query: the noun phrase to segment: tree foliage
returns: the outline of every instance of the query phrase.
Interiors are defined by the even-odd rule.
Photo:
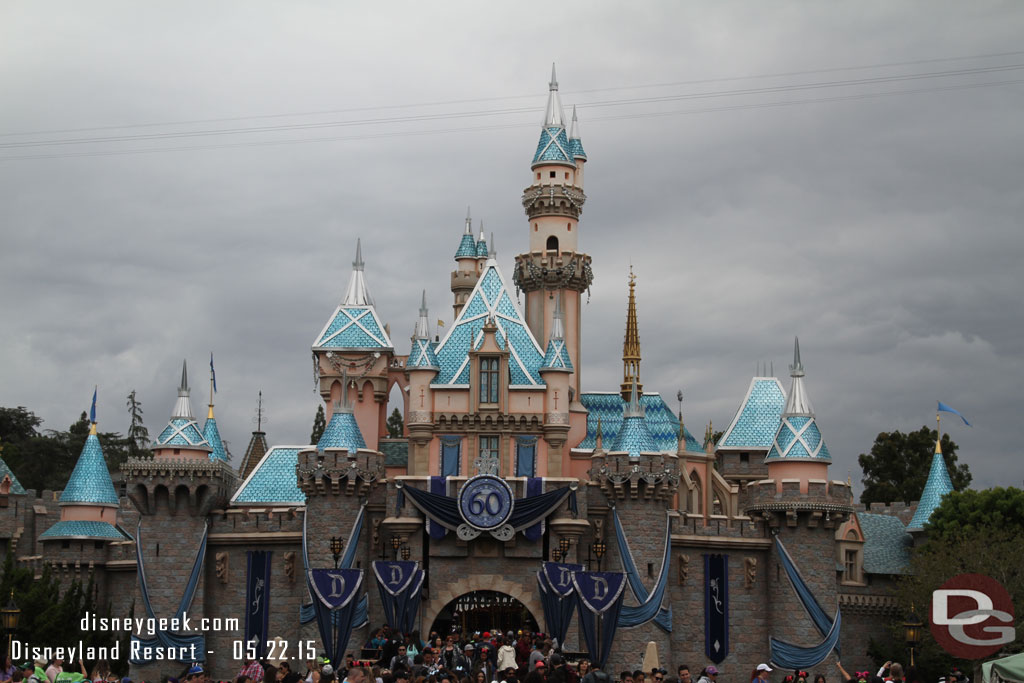
[[[398,408],[395,408],[387,420],[386,427],[389,438],[400,438],[403,436],[404,428],[404,420],[402,415]]]
[[[1006,588],[1015,604],[1024,604],[1024,569],[1020,562],[1020,548],[1024,540],[1024,490],[1013,488],[997,488],[984,491],[953,492],[944,497],[925,529],[925,540],[913,548],[910,567],[897,583],[897,596],[902,610],[907,614],[912,610],[925,619],[933,591],[955,575],[966,573],[976,573],[989,576],[998,581]],[[935,642],[928,629],[924,629],[922,642],[917,652],[917,660],[936,670],[927,669],[931,680],[946,673],[953,664],[958,664],[962,671],[971,671],[972,662],[956,662]],[[1024,642],[1018,640],[991,657],[1005,656],[1024,649]]]
[[[873,502],[910,502],[919,500],[928,477],[938,432],[923,426],[920,430],[905,434],[899,431],[878,434],[870,452],[859,456],[858,461],[862,469],[864,488],[860,501],[868,506]],[[969,486],[972,478],[967,464],[957,464],[957,446],[946,434],[942,434],[941,446],[943,455],[954,489],[960,491]]]
[[[138,458],[150,455],[150,439],[148,430],[144,425],[142,404],[137,398],[134,388],[126,397],[126,405],[129,411],[130,423],[126,438],[126,443],[128,451],[128,457]]]
[[[324,408],[322,404],[319,405],[314,419],[310,439],[310,444],[317,444],[319,441],[326,427],[326,421]]]

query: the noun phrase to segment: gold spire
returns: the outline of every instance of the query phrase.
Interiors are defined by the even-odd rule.
[[[623,351],[623,379],[620,389],[624,402],[629,400],[634,380],[636,381],[638,395],[642,395],[643,386],[640,382],[640,371],[641,351],[636,310],[635,289],[635,276],[630,265],[627,317]]]

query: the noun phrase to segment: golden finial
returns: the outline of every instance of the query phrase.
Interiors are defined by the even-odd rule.
[[[641,351],[636,310],[635,287],[636,278],[631,265],[629,276],[629,289],[626,327],[623,350],[623,379],[620,392],[624,401],[629,401],[634,378],[636,380],[638,396],[642,394],[643,388],[639,381],[640,374]]]

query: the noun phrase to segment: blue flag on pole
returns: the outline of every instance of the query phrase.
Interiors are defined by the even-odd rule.
[[[98,388],[94,387],[94,394],[92,398],[90,413],[90,422],[94,424],[96,423],[96,412],[97,392]]]
[[[967,419],[958,411],[951,407],[945,404],[940,401],[938,401],[937,411],[942,412],[947,412],[952,413],[960,417],[963,421],[966,426],[971,426]]]
[[[210,362],[211,376],[212,383],[214,394],[217,390],[216,387],[216,382],[214,366],[213,357],[213,353],[211,352]]]

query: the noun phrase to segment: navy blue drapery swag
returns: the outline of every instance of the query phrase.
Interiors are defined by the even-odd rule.
[[[358,550],[362,527],[364,527],[366,503],[361,506],[354,522],[343,554],[339,563],[339,568],[351,568]],[[368,596],[363,594],[354,608],[352,617],[353,621],[352,628],[359,628],[368,623]],[[300,606],[300,623],[304,624],[319,618],[315,600],[308,604]],[[307,517],[304,512],[303,522],[302,551],[303,566],[307,575],[310,568],[308,554],[306,524]],[[324,615],[325,619],[330,618],[334,624],[340,616],[336,612],[332,615]],[[312,598],[313,591],[307,580],[307,588]]]
[[[568,498],[570,510],[575,514],[577,510],[576,493],[569,485],[536,496],[513,499],[513,510],[508,522],[516,532],[543,520]],[[464,522],[458,509],[457,497],[433,494],[399,482],[395,485],[409,497],[410,501],[433,522],[455,531]]]
[[[600,572],[573,572],[572,577],[576,599],[577,611],[584,638],[591,660],[602,668],[606,665],[616,631],[626,584],[626,577],[623,573]]]
[[[656,625],[666,632],[672,632],[672,616],[671,607],[666,608],[662,606],[666,591],[670,569],[671,539],[671,516],[666,512],[666,528],[664,538],[661,570],[653,590],[648,592],[639,574],[616,508],[612,509],[616,541],[629,586],[635,598],[640,604],[636,606],[623,605],[618,624],[619,628],[632,628],[654,620]]]
[[[809,647],[802,647],[771,637],[769,639],[771,661],[782,668],[791,669],[811,668],[823,662],[833,650],[840,656],[840,638],[841,614],[837,603],[835,619],[829,618],[812,592],[780,539],[776,536],[775,543],[778,558],[800,602],[823,638],[822,643]]]
[[[147,639],[132,635],[130,641],[140,643],[143,650],[156,647],[194,648],[197,661],[206,661],[205,635],[184,636],[164,631],[156,631],[153,638]],[[174,618],[181,619],[192,604],[198,586],[207,546],[209,527],[207,522],[195,558],[190,575]],[[156,619],[149,595],[142,545],[143,541],[141,529],[142,519],[138,522],[135,540],[136,546],[137,574],[142,598],[147,617]],[[153,660],[145,659],[131,659],[130,664],[145,664]]]
[[[318,618],[318,626],[322,636],[328,636],[324,641],[328,660],[336,665],[340,664],[342,655],[346,648],[352,632],[355,621],[354,613],[358,602],[356,596],[362,587],[363,573],[361,569],[313,569],[306,572],[308,585],[312,587]],[[321,609],[326,609],[329,615],[328,619],[321,620]],[[333,615],[339,615],[334,620]]]

